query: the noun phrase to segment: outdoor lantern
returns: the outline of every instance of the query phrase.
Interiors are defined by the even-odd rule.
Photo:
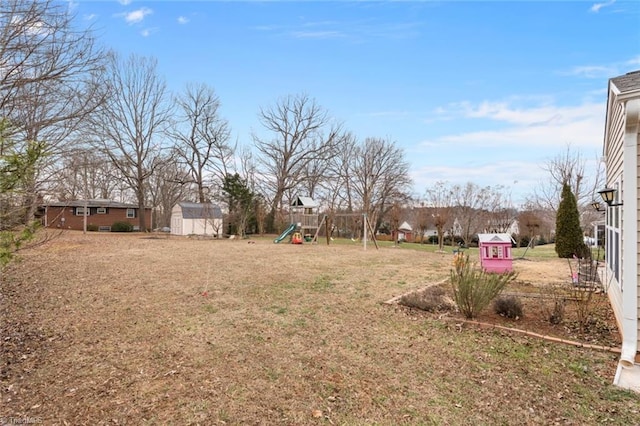
[[[604,202],[610,207],[619,206],[623,204],[624,203],[614,203],[615,196],[617,191],[616,189],[606,188],[598,192],[601,196]]]
[[[593,200],[591,204],[591,205],[595,210],[599,212],[604,210],[605,209],[601,209],[601,203],[595,200]]]

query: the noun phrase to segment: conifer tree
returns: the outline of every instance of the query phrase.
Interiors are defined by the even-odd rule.
[[[575,197],[569,186],[566,182],[563,186],[562,194],[556,217],[556,224],[555,247],[556,252],[560,258],[570,258],[574,256],[582,257],[585,253],[585,247],[582,230],[580,226],[580,218]]]

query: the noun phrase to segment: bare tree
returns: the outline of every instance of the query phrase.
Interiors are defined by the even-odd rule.
[[[353,193],[351,190],[352,183],[351,170],[351,163],[354,156],[357,143],[355,136],[350,133],[346,133],[341,139],[339,143],[339,148],[334,156],[332,156],[326,164],[323,179],[319,181],[319,188],[323,195],[321,199],[327,207],[329,212],[344,211],[351,214],[357,206],[354,206]]]
[[[428,229],[430,223],[432,222],[430,218],[429,209],[425,205],[424,201],[420,202],[420,207],[414,207],[413,212],[414,221],[416,228],[416,233],[420,236],[420,240],[421,244],[424,244],[425,235]]]
[[[160,138],[168,121],[170,111],[166,101],[166,84],[156,73],[156,59],[132,55],[124,61],[112,53],[105,82],[109,91],[108,100],[93,118],[94,142],[111,161],[135,193],[139,208],[139,228],[144,231],[150,224],[146,223],[145,216],[147,180],[162,163],[162,144]]]
[[[401,216],[403,212],[402,206],[396,200],[391,206],[389,210],[387,215],[389,220],[390,230],[393,237],[394,246],[397,246],[399,242],[399,228],[400,224]]]
[[[333,124],[327,111],[306,95],[296,95],[282,98],[273,106],[260,109],[258,116],[261,124],[273,136],[269,138],[253,135],[254,144],[259,154],[258,161],[262,169],[263,176],[268,180],[268,186],[272,188],[270,223],[268,227],[272,228],[276,216],[281,210],[284,195],[308,178],[304,173],[311,162],[318,160],[327,160],[335,151],[335,147],[341,135],[340,125]]]
[[[354,146],[353,155],[348,163],[345,175],[349,177],[345,184],[348,188],[348,196],[353,203],[359,204],[360,210],[368,215],[370,223],[375,224],[375,230],[380,226],[380,220],[395,202],[403,203],[408,200],[408,191],[411,181],[409,174],[409,165],[404,157],[404,153],[394,142],[387,139],[375,138],[366,138],[363,144]]]
[[[37,198],[37,192],[41,190],[55,168],[51,166],[68,151],[68,143],[76,139],[68,137],[78,130],[84,119],[98,107],[104,99],[99,90],[98,78],[103,69],[102,51],[96,47],[91,31],[74,29],[72,23],[73,19],[65,5],[57,1],[23,0],[5,0],[0,3],[0,115],[10,120],[13,132],[11,140],[22,145],[22,150],[35,141],[44,141],[42,153],[30,176],[25,176],[24,187],[24,201],[27,221],[34,216]],[[0,144],[0,154],[5,147]]]
[[[540,167],[548,174],[548,179],[543,181],[537,186],[528,202],[534,204],[539,208],[548,210],[555,215],[560,202],[563,184],[567,183],[575,196],[580,211],[591,203],[593,195],[603,180],[602,162],[595,160],[595,168],[587,171],[587,162],[580,151],[567,144],[565,151],[550,159]]]
[[[452,198],[454,213],[461,230],[461,238],[468,247],[472,237],[480,231],[486,224],[488,220],[489,203],[491,196],[492,187],[481,187],[471,182],[464,185],[454,185],[452,188]]]
[[[116,170],[110,167],[108,159],[95,150],[87,149],[82,149],[67,155],[59,164],[55,171],[56,178],[49,187],[49,191],[59,200],[64,201],[81,199],[87,196],[91,199],[112,199],[121,177],[115,174]]]
[[[148,204],[154,207],[154,219],[153,228],[170,226],[171,214],[172,209],[177,203],[185,198],[189,188],[186,183],[189,179],[189,171],[177,162],[173,161],[173,157],[168,157],[159,162],[160,166],[156,168],[155,173],[149,177],[147,186],[148,190],[149,200]]]
[[[539,215],[535,210],[531,210],[527,209],[527,210],[521,212],[518,217],[518,220],[522,228],[520,233],[519,240],[521,240],[523,234],[529,238],[529,243],[532,249],[535,247],[535,241],[538,234],[542,225],[542,220]],[[522,232],[526,230],[526,235]]]
[[[453,224],[452,203],[452,186],[447,182],[439,181],[432,187],[427,189],[425,196],[427,206],[431,209],[431,217],[436,229],[438,240],[439,250],[442,251],[444,246],[444,236],[445,230],[449,229]]]
[[[179,160],[185,164],[190,171],[191,178],[197,187],[198,199],[201,203],[208,202],[210,198],[207,189],[210,183],[220,188],[225,177],[231,172],[230,168],[235,151],[235,147],[229,143],[230,133],[228,122],[219,116],[220,101],[213,88],[203,84],[187,86],[184,92],[176,97],[175,102],[178,109],[178,120],[172,127],[169,133],[176,143],[176,149]]]
[[[464,185],[453,185],[452,190],[453,213],[460,227],[461,235],[465,245],[469,245],[473,237],[478,233],[483,231],[492,232],[506,232],[515,218],[510,209],[510,202],[506,188],[502,186],[490,187],[481,187],[470,181]]]

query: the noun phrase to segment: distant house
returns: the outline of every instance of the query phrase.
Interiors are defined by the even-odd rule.
[[[484,233],[506,233],[510,235],[520,235],[519,223],[517,219],[509,218],[504,219],[493,219],[488,222],[487,226],[484,230]]]
[[[205,235],[217,237],[221,237],[223,233],[223,216],[220,207],[210,203],[180,202],[173,207],[171,214],[171,234],[178,235]]]
[[[395,229],[392,233],[394,240],[412,242],[413,240],[413,230],[411,226],[405,221],[399,226],[397,232]]]
[[[80,200],[45,203],[40,209],[41,220],[45,227],[78,230],[84,230],[85,206],[87,219],[87,228],[91,230],[110,231],[112,225],[116,222],[125,222],[131,224],[135,230],[139,230],[139,219],[140,211],[137,205],[115,202],[116,201],[97,199],[99,200]],[[145,208],[145,223],[151,226],[151,208]]]
[[[605,285],[611,305],[617,321],[622,339],[621,354],[614,380],[615,385],[640,392],[640,359],[638,352],[640,341],[640,274],[639,213],[640,151],[638,147],[640,140],[640,71],[635,71],[609,80],[606,112],[603,153],[606,171],[606,187],[612,190],[613,200],[606,208],[605,225],[605,243],[606,265],[602,281]]]

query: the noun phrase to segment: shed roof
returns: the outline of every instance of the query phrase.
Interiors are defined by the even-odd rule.
[[[122,203],[106,199],[94,199],[92,200],[75,200],[63,201],[47,202],[43,204],[44,206],[61,207],[83,207],[87,204],[87,207],[98,207],[121,208],[136,208],[140,207],[136,204]],[[148,207],[144,209],[151,209]]]
[[[312,208],[318,207],[318,204],[310,197],[305,197],[299,196],[292,202],[291,206],[297,207],[301,207]]]
[[[496,234],[490,233],[492,234],[478,234],[479,243],[512,243],[512,238],[510,234],[504,233],[494,233]]]
[[[222,219],[222,213],[221,208],[211,203],[201,203],[185,202],[181,202],[177,204],[179,205],[181,209],[182,217],[185,219]]]

